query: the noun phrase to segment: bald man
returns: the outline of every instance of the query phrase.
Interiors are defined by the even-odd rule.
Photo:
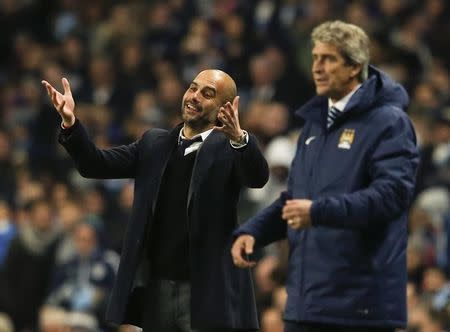
[[[106,150],[98,149],[92,142],[75,114],[75,105],[67,79],[62,79],[64,94],[60,93],[46,81],[42,82],[62,119],[61,132],[58,139],[73,159],[81,175],[90,178],[134,178],[135,182],[133,211],[125,235],[119,270],[106,315],[107,321],[116,325],[129,324],[141,327],[146,331],[163,332],[199,332],[254,331],[258,326],[250,272],[234,267],[229,253],[232,242],[232,233],[237,224],[237,204],[241,187],[261,188],[268,180],[268,167],[254,137],[241,129],[238,114],[239,98],[234,80],[227,74],[219,70],[205,70],[198,74],[190,84],[183,97],[181,108],[183,122],[172,130],[150,129],[135,143]]]

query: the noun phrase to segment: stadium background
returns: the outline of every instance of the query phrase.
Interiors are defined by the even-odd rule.
[[[271,169],[271,179],[264,189],[243,191],[240,212],[241,221],[270,202],[282,190],[301,126],[293,117],[294,110],[314,94],[310,71],[310,31],[316,25],[328,19],[341,19],[361,26],[372,39],[372,63],[386,71],[406,87],[411,97],[410,115],[416,128],[422,158],[415,199],[410,212],[408,259],[408,295],[409,331],[435,332],[450,328],[450,73],[450,7],[446,0],[378,0],[374,1],[318,0],[175,0],[157,1],[47,0],[1,0],[0,9],[0,313],[0,331],[14,331],[9,316],[15,321],[15,331],[32,331],[35,323],[44,331],[79,329],[87,331],[107,330],[101,319],[121,248],[121,241],[131,208],[133,183],[125,180],[96,181],[81,178],[65,152],[55,143],[60,121],[40,83],[43,78],[61,89],[60,78],[69,78],[77,106],[77,113],[98,145],[103,147],[132,142],[150,127],[170,128],[179,123],[180,100],[187,84],[199,70],[212,67],[223,69],[235,78],[241,98],[240,112],[242,127],[258,135]],[[286,243],[281,242],[265,249],[254,272],[263,332],[282,332],[281,316],[285,299]],[[72,260],[73,255],[84,252],[91,257],[90,264]],[[89,254],[95,245],[102,250]]]

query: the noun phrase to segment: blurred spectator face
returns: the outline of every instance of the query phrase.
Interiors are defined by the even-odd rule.
[[[284,328],[284,326],[281,312],[275,309],[271,308],[266,310],[265,310],[262,315],[261,322],[261,332],[283,332]]]
[[[63,77],[63,74],[61,66],[54,62],[46,62],[42,67],[42,72],[43,78],[51,84],[56,87],[61,87],[61,77]]]
[[[97,86],[110,85],[113,81],[113,74],[112,65],[110,60],[104,57],[96,57],[91,60],[89,71],[90,69],[90,77],[94,85]]]
[[[264,51],[264,54],[270,65],[274,74],[274,78],[275,80],[280,78],[284,72],[285,70],[286,63],[285,57],[283,53],[279,48],[273,46],[268,48]]]
[[[391,0],[379,0],[379,6],[384,15],[389,16],[394,16],[398,14],[403,8],[405,4],[405,0],[389,1]]]
[[[167,107],[173,107],[176,105],[178,105],[182,95],[182,87],[180,81],[175,77],[173,76],[163,77],[158,86],[158,94],[161,104]]]
[[[248,130],[255,133],[259,133],[261,129],[261,124],[262,120],[267,104],[261,101],[254,100],[249,103],[246,111],[243,115],[243,122]]]
[[[450,123],[448,123],[441,121],[437,121],[433,126],[433,140],[435,144],[441,144],[441,143],[445,144],[449,142],[450,142]]]
[[[105,206],[104,198],[100,192],[96,190],[92,190],[88,192],[87,192],[85,196],[84,197],[84,203],[85,211],[88,213],[93,214],[98,216],[102,214],[104,212]]]
[[[134,105],[133,109],[135,113],[135,114],[145,116],[146,113],[150,110],[156,107],[156,103],[154,94],[150,91],[145,91],[137,93],[134,99]]]
[[[43,198],[45,194],[43,183],[30,180],[29,172],[25,171],[18,174],[18,187],[17,198],[18,204],[24,206],[29,202],[33,200]]]
[[[432,109],[436,108],[439,104],[439,99],[437,95],[436,90],[428,83],[422,83],[418,85],[414,91],[413,100],[417,105],[430,109]]]
[[[52,188],[51,194],[52,204],[57,207],[60,207],[66,203],[66,202],[69,198],[69,190],[66,184],[62,183],[56,183]]]
[[[353,2],[347,7],[346,14],[346,18],[348,22],[359,26],[365,30],[366,30],[367,26],[370,22],[371,21],[366,9],[363,3],[357,2]]]
[[[357,75],[361,69],[360,66],[355,66],[347,64],[345,59],[339,52],[336,46],[328,43],[316,42],[313,48],[312,53],[313,59],[312,72],[317,94],[322,96],[326,96],[336,101],[342,98],[349,93],[350,93],[357,81]]]
[[[310,16],[314,18],[317,22],[323,21],[330,17],[332,10],[332,5],[333,1],[325,0],[315,0],[310,7],[311,11],[311,12]]]
[[[170,9],[167,3],[159,2],[153,6],[149,12],[149,23],[151,27],[156,28],[166,28],[170,25],[170,21],[171,15]]]
[[[133,21],[130,8],[124,4],[117,4],[113,9],[110,16],[111,20],[111,25],[116,33],[123,34],[132,33],[134,30],[134,26],[135,22]]]
[[[84,214],[83,213],[79,205],[72,201],[67,201],[61,208],[59,212],[59,217],[64,230],[68,231],[72,230],[75,225],[82,220]]]
[[[225,33],[229,39],[239,39],[243,37],[245,24],[242,17],[237,15],[230,15],[224,21],[223,20]]]
[[[435,90],[436,89],[439,93],[441,98],[448,98],[450,91],[450,75],[448,70],[444,64],[439,61],[434,61],[432,67],[429,72],[427,76],[428,80]]]
[[[289,114],[286,106],[280,103],[272,103],[267,105],[263,114],[262,113],[263,118],[261,120],[261,125],[264,136],[271,137],[282,134],[286,129],[288,125],[288,120]]]
[[[65,61],[67,61],[70,65],[75,66],[81,65],[81,63],[83,60],[83,50],[84,46],[82,42],[79,38],[72,36],[67,38],[66,37],[63,41],[62,48],[62,55]]]
[[[419,231],[425,227],[432,225],[431,216],[423,209],[417,206],[413,206],[410,211],[409,218],[409,227],[412,233]]]
[[[44,232],[50,229],[52,225],[52,218],[51,209],[49,203],[44,201],[39,201],[31,208],[30,215],[30,222],[32,226],[40,232]]]
[[[136,94],[134,98],[132,121],[133,128],[129,128],[135,137],[140,137],[146,129],[147,129],[151,126],[160,126],[162,121],[162,116],[160,111],[157,105],[156,100],[154,94],[150,91],[143,91]]]
[[[122,67],[126,70],[128,70],[137,69],[141,63],[143,58],[142,48],[141,47],[137,42],[127,44],[125,47],[122,48],[121,53],[121,57]]]
[[[182,44],[182,48],[184,53],[190,55],[200,55],[204,52],[206,52],[209,46],[208,43],[208,38],[210,33],[209,28],[208,22],[203,19],[198,18],[191,21],[191,22],[189,31],[184,39]]]
[[[75,246],[79,255],[82,257],[89,257],[95,250],[97,246],[97,235],[94,227],[86,223],[81,223],[76,227],[74,237]]]
[[[430,268],[425,271],[423,282],[423,287],[424,291],[427,291],[433,293],[437,292],[439,290],[445,285],[446,281],[445,274],[440,270],[436,268]]]
[[[22,61],[22,65],[24,70],[35,71],[39,70],[45,58],[45,51],[44,47],[36,42],[31,42],[28,46],[25,53],[23,54]]]
[[[37,106],[40,100],[41,92],[40,85],[38,84],[36,80],[30,79],[24,79],[21,83],[21,88],[23,96],[25,100],[28,105],[33,105]]]
[[[271,62],[264,56],[256,56],[251,60],[250,67],[250,73],[253,85],[258,86],[268,85],[272,84],[275,78],[274,72],[271,66]]]

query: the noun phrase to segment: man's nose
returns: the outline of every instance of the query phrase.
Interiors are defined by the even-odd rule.
[[[319,72],[323,70],[323,64],[319,61],[314,61],[312,65],[312,71],[315,72]]]
[[[198,101],[199,99],[199,92],[198,90],[192,93],[192,100],[194,101]]]

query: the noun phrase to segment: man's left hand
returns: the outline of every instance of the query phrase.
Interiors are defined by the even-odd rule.
[[[282,210],[282,218],[287,221],[289,227],[293,229],[301,229],[306,228],[311,226],[311,221],[310,214],[311,206],[313,202],[311,200],[303,199],[293,199],[291,200],[286,200],[285,204]]]
[[[213,128],[224,133],[231,142],[241,143],[240,140],[244,137],[244,133],[240,126],[239,121],[238,104],[239,106],[239,96],[236,96],[233,101],[233,103],[227,102],[224,106],[220,107],[218,115],[218,119],[223,125],[219,127],[217,126]]]

